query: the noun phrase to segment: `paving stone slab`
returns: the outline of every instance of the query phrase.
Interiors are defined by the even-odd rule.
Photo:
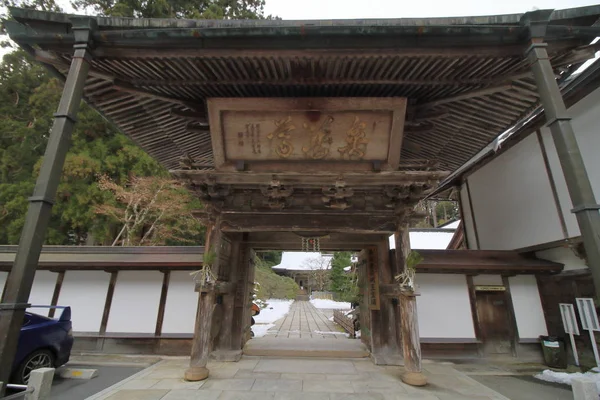
[[[327,378],[327,374],[317,374],[305,373],[307,374],[299,373],[282,373],[281,375],[281,379],[285,379],[304,380],[308,381],[315,380],[326,380]]]
[[[196,390],[205,384],[205,381],[191,382],[186,381],[182,379],[163,379],[156,383],[151,389],[167,389],[171,390],[175,389]]]
[[[251,390],[254,391],[279,392],[301,392],[303,387],[303,382],[298,380],[269,379],[256,379],[254,384]]]
[[[343,381],[326,380],[322,381],[303,381],[303,392],[339,393],[354,393],[354,389],[351,382],[345,380]]]
[[[223,392],[217,400],[270,400],[274,399],[275,393],[261,392]]]
[[[332,393],[330,396],[330,400],[385,400],[384,396],[380,393],[348,393],[350,394],[342,393]]]
[[[281,373],[265,372],[255,372],[252,370],[240,370],[235,374],[234,378],[243,379],[283,379]]]
[[[359,381],[357,382],[353,382],[352,385],[356,393],[381,392],[401,393],[405,393],[407,392],[401,384],[396,382],[388,381],[367,381],[363,382]]]
[[[162,390],[146,389],[144,390],[120,390],[106,398],[106,400],[160,400],[170,391],[166,390]]]
[[[250,391],[255,380],[253,379],[219,379],[211,380],[210,378],[206,382],[199,390],[215,390],[238,391]]]
[[[330,400],[330,393],[322,393],[312,392],[308,394],[306,393],[282,392],[276,392],[275,395],[274,400]]]
[[[186,390],[172,390],[165,396],[160,400],[217,400],[222,393],[222,391],[204,390],[200,391]]]
[[[264,359],[259,362],[254,370],[256,372],[270,372],[293,373],[322,373],[326,374],[334,371],[338,374],[356,374],[357,372],[352,361],[338,360],[319,360],[316,363],[315,360],[297,359]]]
[[[122,389],[148,389],[150,388],[160,381],[161,380],[155,379],[142,379],[138,380],[134,380],[127,382],[120,387]]]

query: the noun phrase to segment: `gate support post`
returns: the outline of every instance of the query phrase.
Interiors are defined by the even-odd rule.
[[[555,78],[554,72],[546,49],[547,45],[543,40],[552,10],[540,10],[526,14],[524,23],[528,23],[532,39],[531,46],[526,50],[526,55],[530,63],[538,89],[541,101],[557,152],[573,206],[571,212],[575,214],[581,233],[587,257],[588,265],[592,275],[596,294],[596,298],[600,298],[600,206],[596,200],[578,144],[570,122],[571,118],[567,111],[563,98]]]
[[[190,359],[190,365],[184,374],[184,379],[190,381],[198,381],[206,379],[209,375],[209,371],[207,367],[212,345],[212,341],[213,317],[216,306],[216,300],[217,294],[216,281],[202,287],[197,282],[195,289],[198,293],[198,305],[195,323],[194,334]],[[208,223],[206,228],[205,253],[213,252],[215,260],[210,261],[214,263],[210,267],[218,268],[219,258],[220,236],[219,227],[220,217],[210,214],[208,216]],[[213,270],[213,275],[219,271]]]
[[[418,325],[418,321],[416,297],[418,295],[412,291],[402,291],[400,297],[400,319],[404,364],[406,371],[401,378],[404,383],[415,386],[423,386],[427,384],[427,377],[422,373],[420,339]],[[409,229],[407,224],[401,224],[398,231],[395,235],[395,252],[397,271],[403,271],[406,267],[406,260],[410,252]]]
[[[94,19],[84,17],[71,19],[75,40],[74,53],[57,111],[54,115],[54,120],[40,171],[33,194],[29,199],[29,205],[14,263],[8,278],[4,299],[4,303],[0,304],[0,382],[8,382],[11,372],[25,310],[29,306],[28,301],[35,274],[50,218],[51,212],[71,138],[89,69],[90,51],[92,36],[96,23]],[[0,397],[4,394],[5,386],[0,386]]]

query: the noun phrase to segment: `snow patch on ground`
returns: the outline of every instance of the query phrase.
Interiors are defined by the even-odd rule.
[[[351,304],[347,302],[337,302],[332,300],[324,299],[311,299],[310,302],[318,309],[351,309]]]
[[[256,324],[252,326],[252,330],[254,333],[254,337],[256,338],[265,336],[267,334],[268,330],[275,326],[274,324]]]
[[[271,299],[266,300],[266,307],[260,310],[260,314],[254,317],[256,324],[266,324],[273,323],[278,320],[284,317],[288,313],[292,303],[293,303],[293,300]]]
[[[540,380],[562,384],[568,385],[572,385],[573,379],[584,378],[590,379],[595,381],[598,389],[600,392],[600,373],[600,369],[594,367],[594,369],[584,373],[575,373],[557,372],[550,370],[545,370],[540,374],[535,375],[534,377]]]
[[[314,333],[326,335],[343,335],[347,337],[349,337],[349,334],[345,332],[341,332],[325,331],[321,331],[315,330]]]
[[[275,326],[274,322],[284,317],[289,311],[293,300],[272,299],[267,299],[265,308],[262,308],[259,315],[254,316],[255,323],[252,327],[252,331],[254,332],[254,337],[262,337],[266,335],[269,329],[273,328]]]

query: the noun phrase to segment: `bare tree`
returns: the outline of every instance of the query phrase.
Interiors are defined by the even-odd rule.
[[[304,267],[308,269],[309,273],[309,287],[316,290],[320,291],[324,291],[328,287],[330,279],[330,266],[331,260],[328,258],[320,257],[316,257],[306,260],[304,263]]]
[[[119,243],[124,246],[161,245],[171,239],[181,242],[191,241],[190,238],[201,232],[202,225],[191,213],[190,203],[192,198],[189,192],[178,182],[172,179],[156,177],[132,177],[125,186],[118,185],[107,176],[100,176],[98,184],[100,188],[113,194],[116,202],[112,204],[106,202],[96,207],[95,212],[108,217],[122,224],[122,228],[112,243],[113,247]]]

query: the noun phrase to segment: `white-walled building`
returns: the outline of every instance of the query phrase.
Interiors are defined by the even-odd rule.
[[[461,203],[466,248],[476,250],[512,250],[564,265],[564,272],[549,276],[518,275],[503,278],[510,287],[517,330],[511,334],[520,342],[532,340],[541,334],[564,335],[558,303],[575,303],[575,297],[594,297],[595,293],[591,275],[587,266],[581,235],[565,179],[550,130],[534,118],[502,141],[500,148],[483,153],[467,164],[445,182],[437,192],[443,195],[449,193]],[[600,112],[600,90],[596,89],[579,98],[566,97],[572,125],[596,198],[600,199],[600,134],[598,128],[598,116]],[[489,282],[495,285],[502,285],[502,277],[496,276]],[[474,284],[478,285],[483,276],[474,276]],[[600,68],[597,64],[591,68]]]

